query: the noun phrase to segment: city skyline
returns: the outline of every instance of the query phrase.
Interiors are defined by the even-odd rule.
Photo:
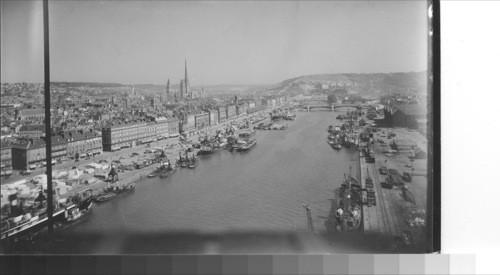
[[[427,70],[426,1],[396,2],[246,2],[240,3],[222,2],[121,2],[117,1],[89,2],[60,1],[49,3],[51,63],[51,77],[53,81],[136,84],[143,83],[165,85],[168,78],[175,83],[184,78],[182,64],[187,59],[190,64],[190,82],[192,86],[227,84],[274,84],[286,79],[308,74],[367,73],[422,71]],[[20,2],[2,1],[2,82],[43,82],[43,39],[41,2]]]

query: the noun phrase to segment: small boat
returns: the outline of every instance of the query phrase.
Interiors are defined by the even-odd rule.
[[[180,167],[185,168],[189,166],[189,162],[190,161],[184,160],[180,163]]]
[[[342,147],[342,145],[338,143],[334,143],[336,144],[331,145],[332,148],[338,150],[340,150]]]
[[[169,176],[176,172],[177,169],[175,168],[166,168],[168,169],[163,170],[159,176],[160,178],[164,178]]]
[[[159,176],[160,178],[164,178],[169,176],[175,172],[176,171],[176,167],[168,166],[167,167],[163,169]]]
[[[70,227],[75,225],[86,219],[89,216],[92,205],[92,198],[90,197],[78,207],[73,208],[69,210],[67,216],[66,221],[59,226],[58,229],[62,229]]]
[[[282,115],[279,114],[275,114],[271,116],[271,120],[276,120],[274,121],[279,120],[282,118]]]
[[[160,168],[159,168],[155,170],[146,176],[149,178],[151,178],[159,176],[159,173],[160,175],[162,169]]]
[[[241,146],[238,150],[241,151],[247,151],[251,149],[256,145],[257,141],[256,139],[252,139],[254,140],[250,140]]]
[[[296,114],[288,113],[283,117],[285,120],[294,120],[296,118]]]
[[[199,155],[206,155],[211,154],[215,151],[214,150],[212,147],[206,146],[202,146],[199,151],[198,154]]]
[[[126,185],[114,188],[110,187],[105,189],[101,194],[97,195],[94,199],[94,201],[98,203],[107,201],[124,195],[133,191],[134,191],[135,187],[135,183],[131,183]]]
[[[190,161],[188,167],[188,168],[192,169],[196,167],[198,162],[196,158],[193,157]]]
[[[239,136],[241,138],[249,138],[255,135],[256,133],[256,131],[254,130],[250,131],[245,131],[240,133]]]

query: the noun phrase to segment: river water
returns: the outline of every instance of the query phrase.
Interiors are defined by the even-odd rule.
[[[242,231],[307,231],[307,223],[306,212],[302,205],[310,204],[315,231],[326,231],[325,222],[329,214],[334,196],[334,189],[340,186],[344,173],[348,173],[351,165],[353,174],[358,172],[358,160],[355,149],[332,150],[326,142],[327,130],[328,125],[339,123],[335,119],[339,112],[316,111],[318,112],[298,112],[296,120],[290,121],[288,129],[284,131],[259,131],[255,137],[258,145],[248,152],[237,152],[221,151],[211,155],[201,157],[198,166],[194,169],[181,168],[169,178],[144,179],[137,184],[134,193],[112,201],[101,204],[94,204],[91,216],[75,228],[76,231],[90,233],[94,232],[105,233],[120,231],[127,231],[144,233],[190,230],[201,232],[217,232],[233,230]]]

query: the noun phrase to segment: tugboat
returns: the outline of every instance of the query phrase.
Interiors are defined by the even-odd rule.
[[[91,189],[87,189],[80,192],[73,197],[74,202],[77,207],[70,208],[67,212],[67,216],[66,221],[60,224],[59,225],[58,229],[66,228],[70,227],[79,223],[89,216],[92,204],[93,197]]]
[[[177,161],[180,167],[185,168],[189,166],[190,161],[187,154],[187,150],[185,153],[185,157],[182,157],[181,153],[179,151],[179,160]]]
[[[159,176],[160,178],[164,178],[169,176],[175,172],[176,171],[176,167],[172,166],[170,162],[168,161],[167,160],[167,164],[163,169]]]
[[[104,189],[103,192],[98,195],[94,198],[94,201],[98,203],[108,201],[115,198],[122,196],[131,192],[134,191],[135,187],[135,183],[134,182],[126,185],[110,187]]]

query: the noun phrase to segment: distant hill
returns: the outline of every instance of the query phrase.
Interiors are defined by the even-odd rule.
[[[320,84],[336,87],[340,87],[344,88],[351,93],[357,93],[366,95],[375,94],[408,93],[416,93],[426,91],[427,87],[427,71],[420,72],[392,73],[357,74],[325,74],[307,75],[285,80],[273,89],[286,90],[295,90],[300,87],[303,90],[313,90]]]

